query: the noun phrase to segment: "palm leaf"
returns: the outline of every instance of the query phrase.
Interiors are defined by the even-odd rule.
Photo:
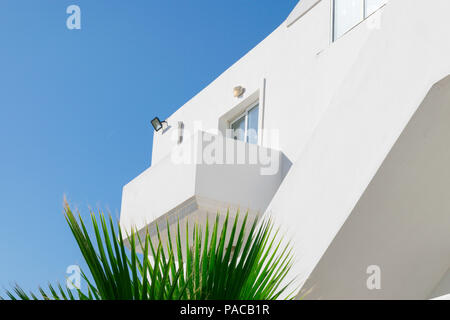
[[[292,266],[293,256],[290,244],[283,244],[282,239],[277,239],[279,231],[273,232],[273,224],[271,220],[253,221],[249,226],[249,218],[247,213],[240,223],[238,211],[233,219],[227,211],[224,222],[220,222],[218,213],[211,226],[208,218],[204,230],[196,223],[191,231],[186,221],[186,239],[180,239],[180,222],[175,226],[176,230],[173,235],[167,223],[167,242],[163,242],[158,226],[156,226],[156,235],[152,238],[146,229],[143,238],[136,229],[125,235],[128,242],[128,249],[125,244],[123,233],[119,225],[114,223],[111,217],[107,220],[102,212],[90,215],[93,232],[91,236],[80,214],[74,214],[67,203],[65,209],[65,218],[89,270],[89,276],[82,269],[81,276],[87,285],[85,293],[79,289],[73,291],[58,283],[55,288],[49,283],[47,291],[39,287],[40,298],[32,293],[27,294],[20,286],[15,285],[11,291],[7,290],[6,294],[9,299],[82,300],[114,300],[189,299],[193,300],[208,299],[246,299],[277,299],[284,296],[290,299],[295,291],[289,292],[292,282],[280,287]],[[142,250],[142,254],[138,254],[138,248]]]

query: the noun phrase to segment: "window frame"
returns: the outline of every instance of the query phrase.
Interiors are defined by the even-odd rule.
[[[357,23],[341,35],[337,37],[336,36],[335,34],[336,28],[335,20],[336,16],[336,1],[338,0],[331,0],[332,4],[331,5],[331,35],[332,43],[337,41],[337,40],[341,38],[354,29],[367,19],[387,5],[389,1],[389,0],[371,13],[367,15],[367,0],[360,0],[363,1],[362,12],[362,20]]]
[[[233,130],[233,133],[231,138],[234,139],[234,129],[232,128],[233,124],[245,117],[244,123],[245,123],[244,137],[244,141],[235,139],[235,140],[240,141],[247,143],[249,143],[248,140],[248,117],[249,111],[250,111],[256,107],[258,107],[258,117],[257,138],[257,146],[260,142],[260,120],[261,118],[260,113],[261,109],[260,108],[260,104],[259,100],[256,100],[256,101],[252,103],[241,113],[232,120],[229,121],[229,129]]]

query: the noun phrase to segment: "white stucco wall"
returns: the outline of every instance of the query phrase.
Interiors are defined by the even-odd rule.
[[[284,22],[272,34],[167,119],[170,124],[175,124],[179,121],[183,121],[187,132],[193,132],[194,121],[201,121],[204,130],[218,129],[218,119],[257,91],[262,91],[265,78],[266,82],[263,128],[268,129],[277,129],[280,133],[280,145],[276,147],[283,151],[289,159],[296,158],[302,148],[309,139],[340,83],[345,77],[346,73],[358,55],[358,50],[370,32],[365,28],[361,28],[348,35],[352,40],[343,38],[340,42],[331,44],[331,0],[323,0],[288,28]],[[169,153],[175,142],[171,138],[170,130],[165,135],[155,134],[152,155],[152,164],[156,163]],[[247,90],[242,98],[233,98],[232,89],[238,85],[242,86]],[[336,47],[343,48],[330,56],[329,50],[336,51]],[[351,45],[344,46],[346,42],[351,42]],[[268,140],[266,146],[271,147]]]
[[[302,294],[308,292],[306,299],[428,299],[432,291],[442,282],[442,294],[446,294],[443,278],[450,265],[450,169],[448,165],[450,161],[450,127],[448,123],[450,116],[450,77],[447,77],[432,88],[391,149],[343,225],[327,247],[302,290]],[[379,270],[380,287],[370,290],[367,285],[368,274],[367,270],[375,267]],[[316,212],[318,223],[325,215]],[[331,217],[321,222],[324,226]],[[336,212],[329,212],[330,217]]]
[[[388,4],[334,43],[331,40],[331,0],[316,1],[305,1],[305,7],[298,6],[289,18],[284,22],[267,38],[166,120],[175,128],[178,121],[184,121],[185,132],[193,132],[195,121],[201,121],[203,131],[219,130],[219,120],[235,108],[259,96],[264,116],[262,128],[279,130],[279,144],[274,144],[268,139],[263,141],[264,146],[279,148],[294,164],[271,202],[268,211],[292,238],[299,262],[292,271],[304,281],[309,276],[352,211],[408,122],[434,84],[450,74],[450,19],[450,0],[391,0]],[[155,134],[152,155],[152,165],[158,165],[170,152],[175,143],[170,129],[164,134]],[[247,90],[242,98],[233,98],[232,89],[239,84]]]
[[[256,145],[230,139],[225,139],[221,136],[199,131],[191,137],[185,138],[184,144],[179,146],[176,152],[170,154],[124,186],[123,190],[120,223],[123,230],[129,232],[133,229],[141,230],[158,218],[163,227],[167,222],[176,223],[176,216],[181,211],[186,212],[185,208],[196,198],[197,206],[209,212],[213,217],[219,210],[224,216],[228,209],[241,210],[243,216],[248,210],[255,214],[262,215],[282,182],[285,173],[291,165],[280,151],[272,150]],[[262,161],[256,161],[259,157]],[[200,203],[203,199],[203,207]]]
[[[341,82],[307,145],[293,161],[294,165],[272,202],[269,210],[287,230],[291,232],[300,262],[294,269],[295,274],[300,274],[305,281],[345,221],[397,139],[433,84],[450,74],[450,45],[448,41],[450,34],[450,25],[447,15],[450,9],[450,1],[396,0],[389,3],[381,13],[381,28],[369,31],[362,24],[327,50],[330,58],[335,57],[334,63],[338,64],[338,57],[352,49],[353,43],[363,41],[351,67],[346,72],[345,80]],[[334,73],[334,69],[330,67],[330,73]],[[362,40],[364,31],[366,38]]]

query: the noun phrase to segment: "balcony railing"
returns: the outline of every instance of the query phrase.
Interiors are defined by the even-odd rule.
[[[185,232],[184,224],[188,221],[191,226],[195,223],[204,225],[208,216],[212,219],[218,214],[223,221],[228,209],[232,217],[239,209],[242,219],[247,211],[251,220],[257,218],[259,214],[263,213],[280,185],[291,162],[279,151],[245,143],[200,131],[174,149],[170,154],[126,185],[123,189],[120,223],[122,228],[129,233],[133,227],[141,233],[149,232],[151,237],[155,238],[157,225],[164,239],[167,226],[174,231],[179,220]]]

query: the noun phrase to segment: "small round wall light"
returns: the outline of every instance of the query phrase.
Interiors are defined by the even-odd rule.
[[[233,89],[233,93],[234,97],[239,98],[237,97],[241,97],[244,94],[245,90],[246,89],[241,86],[238,86]]]

